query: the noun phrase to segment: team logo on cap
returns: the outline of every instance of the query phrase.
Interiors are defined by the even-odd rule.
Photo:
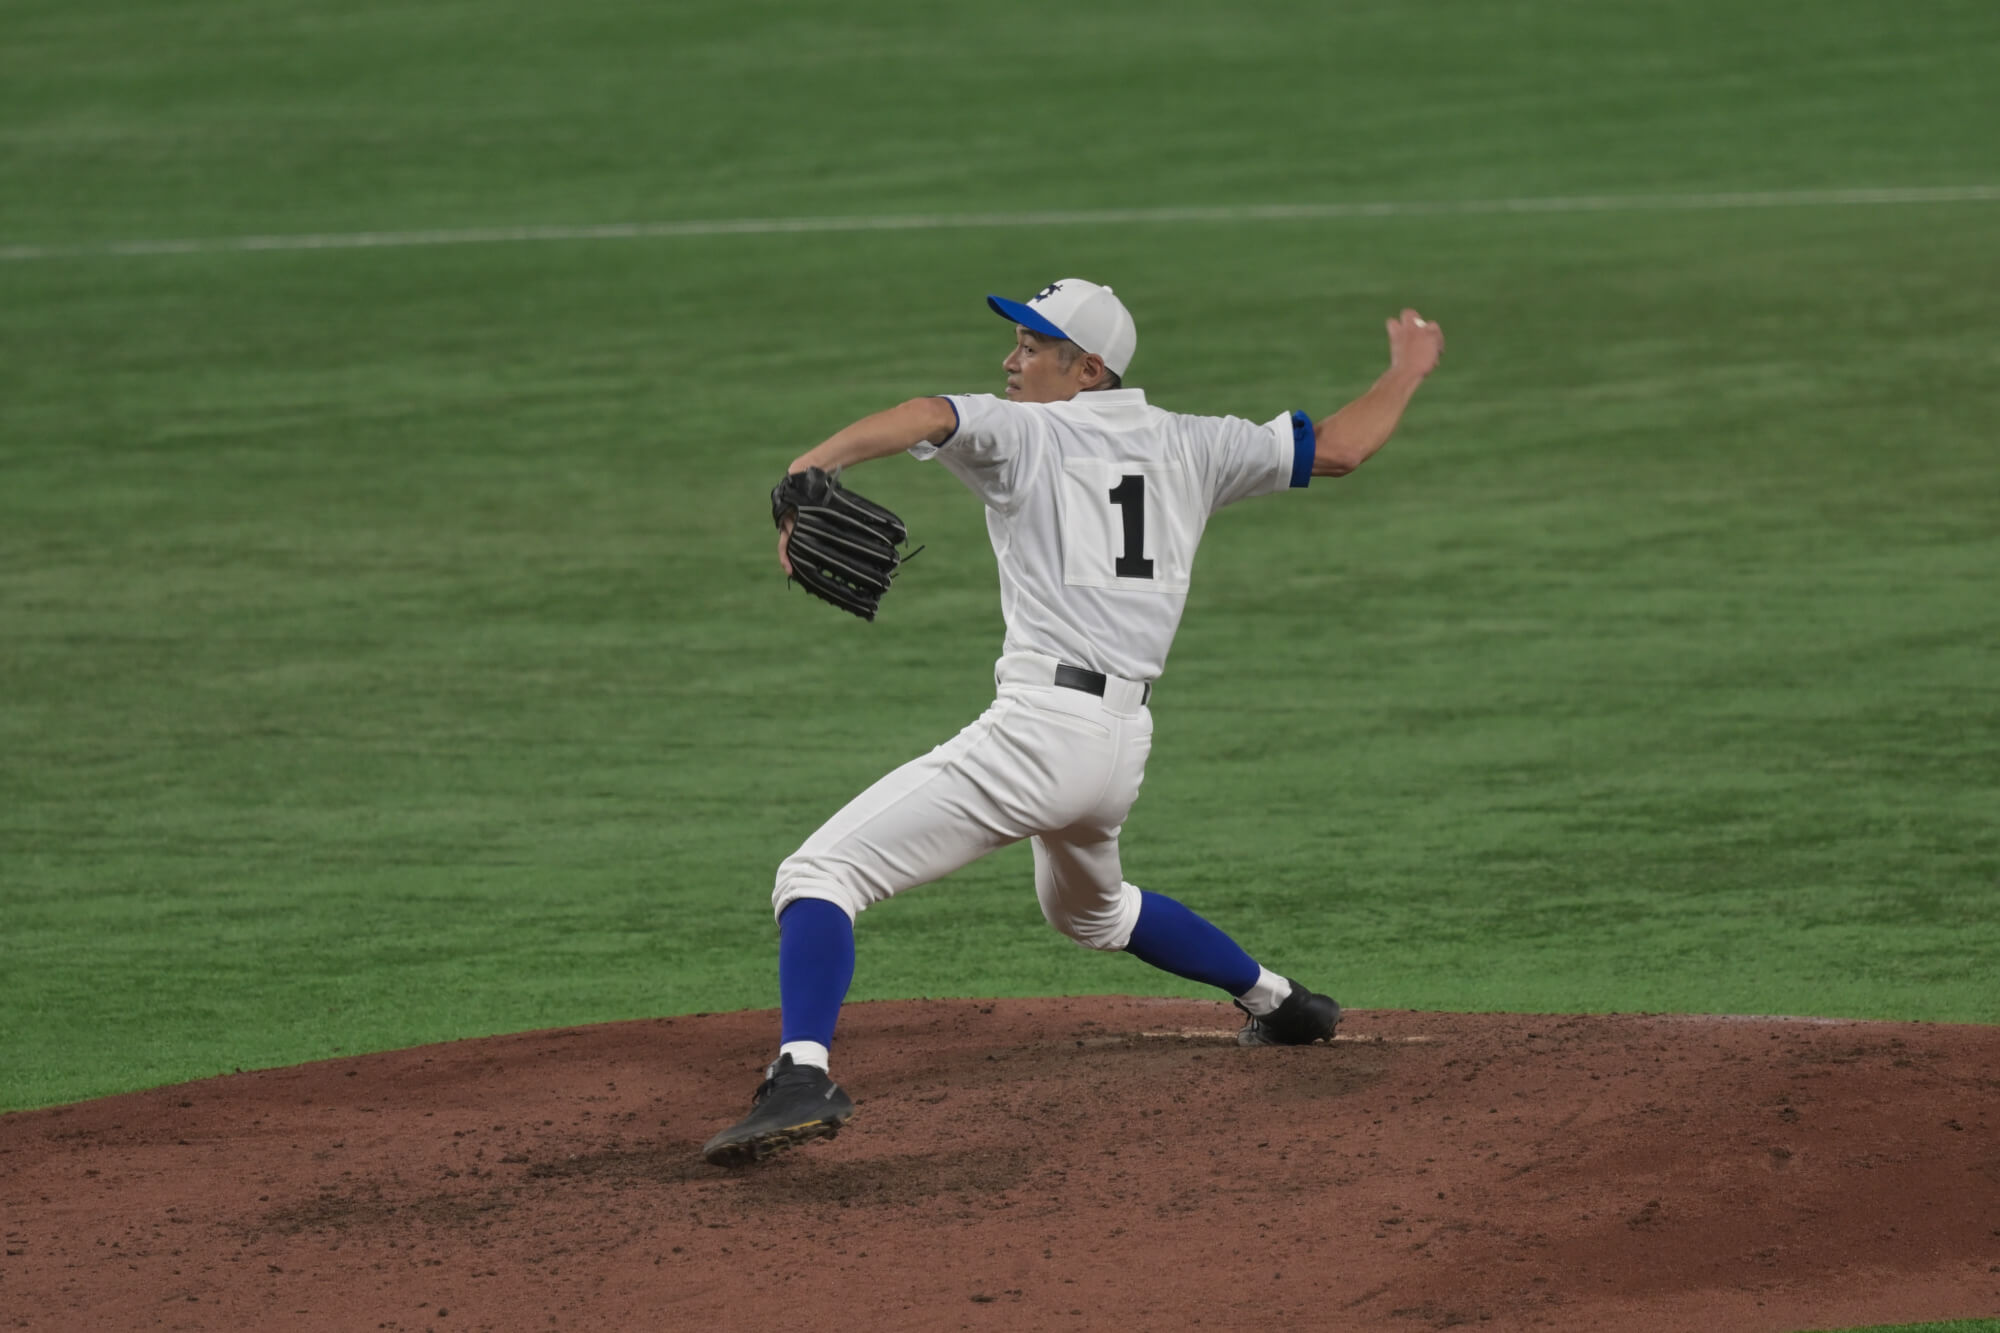
[[[1058,282],[1050,284],[1042,289],[1031,299],[1031,303],[1038,302],[1061,290],[1062,284]]]

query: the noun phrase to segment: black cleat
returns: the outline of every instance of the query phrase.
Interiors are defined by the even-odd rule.
[[[767,1076],[753,1098],[754,1110],[740,1122],[712,1137],[702,1148],[704,1159],[717,1166],[736,1167],[756,1164],[789,1147],[820,1138],[832,1138],[854,1113],[854,1103],[823,1069],[795,1064],[791,1055],[783,1055],[766,1070]]]
[[[1291,993],[1273,1013],[1260,1017],[1251,1015],[1237,1036],[1239,1046],[1304,1045],[1331,1040],[1341,1017],[1340,1006],[1330,997],[1314,993],[1293,979]]]

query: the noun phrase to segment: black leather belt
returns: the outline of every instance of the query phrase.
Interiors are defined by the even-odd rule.
[[[1105,695],[1108,680],[1104,674],[1068,664],[1058,664],[1055,670],[1053,683],[1057,686],[1073,689],[1100,697]],[[1142,706],[1150,701],[1150,682],[1142,686]]]

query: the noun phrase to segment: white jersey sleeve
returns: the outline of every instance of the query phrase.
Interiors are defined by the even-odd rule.
[[[1260,424],[1233,417],[1205,418],[1202,446],[1194,451],[1196,466],[1202,470],[1211,512],[1243,499],[1274,493],[1289,487],[1304,487],[1310,479],[1315,449],[1313,422],[1305,413],[1294,411]]]
[[[918,443],[907,452],[922,461],[935,458],[992,508],[1007,513],[1017,500],[1021,456],[1036,436],[1033,414],[1021,405],[990,395],[944,395],[957,417],[957,429],[941,444]]]

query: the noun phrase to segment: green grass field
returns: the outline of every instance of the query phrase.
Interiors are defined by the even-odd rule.
[[[2000,1022],[2000,594],[2000,198],[2000,12],[1984,0],[1902,7],[1862,0],[1474,3],[950,9],[911,5],[350,4],[13,4],[0,95],[0,439],[0,1108],[42,1105],[226,1071],[524,1028],[774,1003],[771,870],[848,795],[968,721],[987,700],[1000,619],[979,507],[943,471],[891,459],[861,476],[930,545],[871,627],[781,586],[764,497],[785,462],[850,418],[920,392],[996,389],[1008,335],[982,301],[1076,273],[1116,284],[1141,325],[1132,381],[1180,411],[1325,413],[1381,368],[1381,317],[1414,303],[1448,327],[1451,351],[1393,446],[1358,476],[1218,517],[1157,707],[1155,760],[1125,840],[1130,876],[1208,912],[1262,957],[1363,1007],[1754,1012]],[[116,242],[698,220],[1911,188],[1971,191],[1943,202],[1032,225],[296,250],[112,254]],[[864,918],[856,997],[1196,992],[1129,959],[1084,954],[1042,925],[1019,847]]]

